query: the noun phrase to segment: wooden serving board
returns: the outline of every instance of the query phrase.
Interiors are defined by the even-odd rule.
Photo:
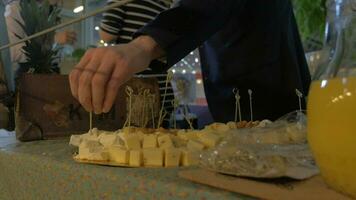
[[[303,181],[298,181],[290,179],[276,179],[262,180],[242,178],[220,174],[215,172],[201,169],[196,169],[192,170],[187,170],[179,172],[179,176],[185,179],[198,183],[241,194],[264,199],[283,200],[301,200],[299,199],[308,200],[345,200],[349,198],[329,188],[324,182],[320,176],[316,176],[310,179]]]
[[[73,158],[76,162],[86,164],[100,165],[107,166],[118,167],[133,168],[137,168],[139,167],[131,166],[127,165],[113,162],[107,161],[99,161],[85,160],[76,158],[76,156],[73,156]]]
[[[176,168],[174,167],[169,167],[161,166],[163,167],[151,166],[142,166],[136,167],[138,166],[132,166],[124,164],[116,163],[117,162],[103,161],[99,161],[85,160],[76,158],[76,156],[73,156],[73,158],[76,162],[84,164],[100,165],[105,166],[117,167],[130,168]]]

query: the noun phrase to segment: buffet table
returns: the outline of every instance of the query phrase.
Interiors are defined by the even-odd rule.
[[[11,133],[0,130],[0,200],[14,199],[18,200],[27,199],[109,199],[182,199],[251,199],[244,196],[192,183],[178,177],[178,169],[148,169],[120,168],[80,164],[77,163],[72,160],[72,153],[76,150],[68,145],[68,139],[64,139],[51,141],[40,141],[25,143],[16,142],[15,136]]]

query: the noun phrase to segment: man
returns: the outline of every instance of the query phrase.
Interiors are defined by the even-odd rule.
[[[301,90],[306,96],[310,82],[310,78],[293,13],[291,2],[287,0],[181,0],[176,7],[162,13],[148,25],[139,31],[136,39],[128,44],[88,51],[76,68],[70,75],[70,80],[72,93],[88,111],[94,110],[95,113],[108,112],[112,105],[117,93],[118,88],[135,73],[144,70],[152,59],[166,56],[170,66],[198,46],[204,44],[202,54],[205,59],[202,64],[205,88],[209,107],[215,121],[226,122],[234,119],[235,100],[232,88],[238,88],[241,95],[241,105],[242,119],[250,120],[250,100],[248,92],[249,89],[253,91],[252,97],[253,113],[254,118],[259,120],[267,118],[273,120],[285,114],[298,108],[298,99],[295,94],[296,89]]]

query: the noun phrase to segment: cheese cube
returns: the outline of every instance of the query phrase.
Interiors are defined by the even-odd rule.
[[[136,135],[129,135],[125,138],[124,142],[125,141],[126,148],[130,150],[136,150],[141,148],[141,143],[140,138]]]
[[[189,131],[187,132],[181,132],[177,133],[177,136],[185,140],[191,140],[198,139],[198,138],[197,134],[198,136],[199,131]]]
[[[180,136],[173,136],[175,135],[171,136],[172,141],[174,146],[177,147],[185,147],[187,144],[187,140],[185,140],[179,137]]]
[[[117,143],[117,138],[119,137],[115,134],[101,133],[103,134],[100,134],[98,138],[100,143],[105,147],[109,147]]]
[[[101,145],[95,145],[81,144],[79,147],[79,153],[77,157],[77,158],[86,160],[101,161],[107,161],[109,158],[108,154]]]
[[[165,166],[168,167],[178,167],[180,163],[181,153],[181,151],[179,149],[175,148],[169,148],[165,149]]]
[[[149,134],[151,135],[144,135],[143,138],[143,143],[142,148],[156,148],[157,146],[157,136],[153,134]]]
[[[80,145],[78,146],[80,147],[89,148],[102,147],[100,148],[104,147],[97,141],[89,140],[85,140],[83,141],[82,141]]]
[[[82,135],[81,136],[81,140],[84,141],[98,141],[98,139],[97,135],[89,134],[91,133],[87,133]]]
[[[182,166],[193,166],[198,165],[199,161],[199,154],[198,152],[183,148],[182,150],[181,148],[181,160],[180,162]]]
[[[119,146],[111,146],[110,148],[109,146],[109,151],[110,161],[112,161],[121,164],[128,164],[129,162],[129,151]]]
[[[131,166],[138,167],[142,165],[142,154],[141,150],[131,150],[129,153],[129,157],[130,157],[129,161],[129,165]]]
[[[204,149],[205,147],[205,145],[200,142],[196,140],[189,140],[187,144],[187,148],[194,151],[200,151]]]
[[[167,148],[174,147],[173,143],[169,135],[167,134],[163,135],[162,135],[157,138],[158,143],[160,148]]]
[[[150,149],[143,149],[143,160],[144,166],[154,166],[161,167],[163,166],[163,162],[164,152],[162,149],[156,148],[152,148]]]
[[[71,135],[69,144],[75,146],[79,147],[80,144],[82,140],[81,135]]]
[[[204,132],[200,134],[199,135],[199,139],[205,146],[210,147],[208,148],[215,147],[217,145],[220,140],[220,137],[217,135],[213,133],[208,132]]]
[[[236,129],[237,127],[237,126],[236,122],[228,122],[226,125],[231,129]]]

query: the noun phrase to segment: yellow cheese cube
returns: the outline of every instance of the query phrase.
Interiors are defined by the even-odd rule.
[[[180,162],[182,166],[193,166],[198,165],[199,161],[199,153],[197,151],[193,151],[188,149],[183,149],[185,148],[181,149],[181,160]]]
[[[198,138],[197,134],[198,136],[199,131],[188,131],[186,132],[181,132],[177,133],[177,136],[185,140],[189,140],[198,139]]]
[[[206,146],[210,148],[213,147],[215,147],[220,140],[220,137],[217,135],[213,133],[209,132],[204,132],[200,134],[199,135],[199,140]]]
[[[136,150],[141,148],[141,143],[140,138],[136,135],[129,135],[125,138],[124,142],[125,141],[126,148],[129,150]]]
[[[162,135],[157,138],[158,143],[160,148],[167,148],[174,147],[173,143],[169,135],[167,134],[163,135]]]
[[[141,150],[131,150],[129,154],[130,159],[129,160],[129,165],[132,166],[138,167],[142,165],[142,154]]]
[[[187,144],[187,148],[194,151],[200,151],[204,149],[205,147],[205,145],[200,142],[196,140],[189,140]]]
[[[162,149],[156,148],[152,148],[150,149],[143,149],[143,160],[144,166],[156,166],[161,167],[163,166],[163,162],[164,152]]]
[[[126,149],[121,148],[123,147],[117,146],[112,146],[108,148],[110,159],[110,160],[117,163],[122,164],[128,164],[129,162],[129,151]]]
[[[168,167],[178,167],[180,163],[181,151],[179,149],[175,148],[168,148],[166,149],[165,150],[165,166]]]
[[[143,145],[142,145],[143,147],[141,148],[156,148],[157,146],[157,135],[151,134],[149,135],[144,135],[143,138]]]

